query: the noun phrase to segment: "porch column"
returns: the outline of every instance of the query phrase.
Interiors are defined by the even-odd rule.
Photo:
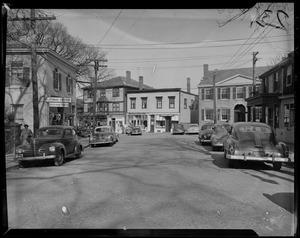
[[[262,123],[263,122],[266,123],[266,118],[265,117],[266,113],[265,112],[265,107],[266,109],[265,105],[262,105],[262,118],[260,119]]]

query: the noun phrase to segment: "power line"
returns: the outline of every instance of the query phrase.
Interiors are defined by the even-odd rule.
[[[122,8],[119,13],[109,28],[106,32],[104,36],[102,38],[97,45],[98,47],[99,45],[106,36],[116,21],[120,15],[122,11]]]

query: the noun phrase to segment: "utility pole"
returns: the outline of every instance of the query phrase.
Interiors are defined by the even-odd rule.
[[[31,74],[32,84],[33,114],[33,132],[35,136],[39,127],[39,105],[38,90],[37,69],[37,55],[36,44],[37,46],[36,37],[36,21],[39,20],[53,20],[57,19],[53,16],[49,17],[35,17],[35,9],[30,9],[30,18],[26,17],[20,18],[19,17],[13,18],[8,20],[11,21],[28,21],[28,19],[31,23],[32,38],[33,38],[30,44],[31,54],[31,70],[32,76]]]
[[[216,100],[216,89],[215,84],[216,70],[215,70],[213,74],[213,110],[214,124],[217,123],[217,115]]]
[[[256,86],[256,81],[255,68],[257,59],[256,56],[259,52],[253,52],[253,95],[255,94]]]
[[[103,62],[107,62],[107,60],[106,59],[100,60],[94,60],[94,65],[95,73],[93,89],[94,89],[93,106],[93,130],[95,129],[96,125],[96,101],[97,99],[96,100],[97,86],[97,73],[99,69],[99,67],[107,67],[107,65],[99,65],[99,61]]]

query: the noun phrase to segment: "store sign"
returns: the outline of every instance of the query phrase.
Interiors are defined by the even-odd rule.
[[[72,99],[70,98],[54,97],[48,97],[46,100],[47,102],[52,103],[71,103],[72,101]]]
[[[69,107],[69,103],[64,103],[54,102],[50,102],[49,105],[49,107]]]

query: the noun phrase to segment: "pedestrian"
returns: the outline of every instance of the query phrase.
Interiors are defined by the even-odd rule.
[[[26,124],[24,124],[24,129],[22,129],[21,133],[20,138],[22,145],[26,145],[30,142],[32,135],[32,133],[31,129],[27,128],[30,127]]]

